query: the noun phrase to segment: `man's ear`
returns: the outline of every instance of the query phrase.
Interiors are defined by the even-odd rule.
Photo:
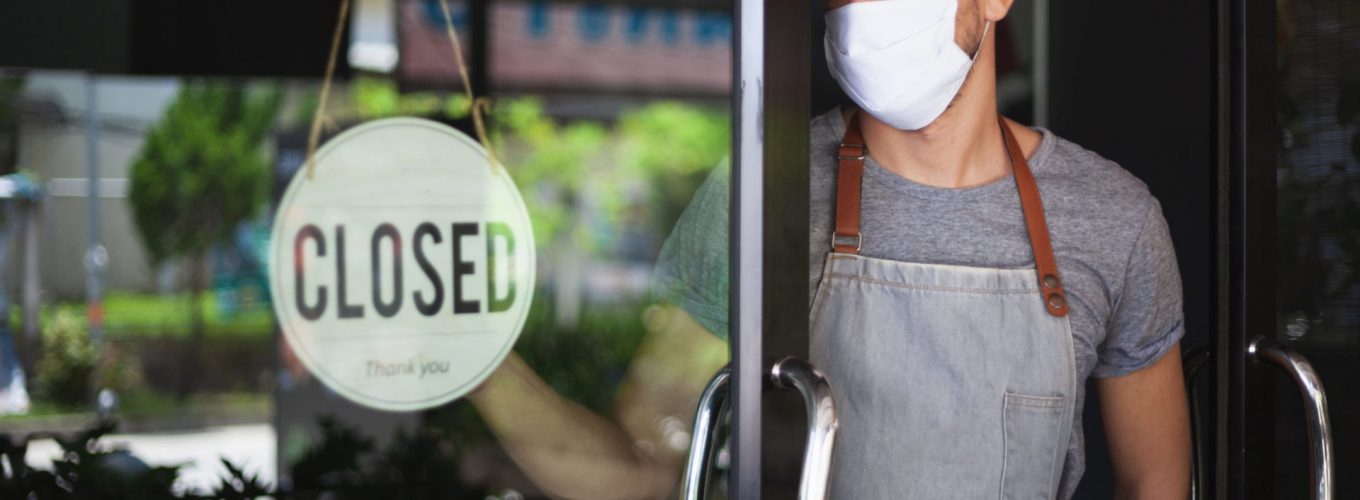
[[[1013,3],[1013,0],[979,0],[983,11],[984,18],[992,23],[996,23],[1004,19],[1007,15]]]

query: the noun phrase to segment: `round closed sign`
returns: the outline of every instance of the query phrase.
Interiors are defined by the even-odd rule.
[[[436,406],[462,396],[483,381],[505,359],[523,326],[534,291],[535,257],[530,219],[518,189],[503,168],[493,168],[480,144],[448,126],[422,119],[390,118],[359,125],[328,142],[314,157],[314,175],[309,179],[303,168],[294,176],[278,208],[270,248],[270,284],[274,307],[286,340],[303,364],[330,388],[361,405],[403,412]]]

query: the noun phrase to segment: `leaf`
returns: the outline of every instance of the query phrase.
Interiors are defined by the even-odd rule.
[[[245,473],[243,468],[222,457],[221,462],[228,472],[228,477],[223,477],[214,492],[215,497],[221,499],[250,499],[271,494],[268,487],[263,484],[256,475],[249,475]]]

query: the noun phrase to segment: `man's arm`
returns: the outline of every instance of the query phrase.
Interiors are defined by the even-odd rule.
[[[1177,344],[1152,365],[1124,376],[1095,379],[1116,479],[1116,499],[1185,499],[1189,494],[1191,450],[1188,414],[1179,349]]]
[[[643,320],[648,332],[634,356],[614,403],[614,418],[606,418],[556,394],[520,357],[513,355],[469,398],[516,462],[539,487],[556,498],[589,499],[631,499],[664,498],[676,485],[688,448],[688,438],[695,405],[710,377],[728,361],[727,343],[710,334],[679,307],[660,305],[648,309]]]

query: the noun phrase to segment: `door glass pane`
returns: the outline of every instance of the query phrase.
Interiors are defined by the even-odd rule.
[[[1277,182],[1278,292],[1277,331],[1280,339],[1304,354],[1315,365],[1326,388],[1334,428],[1338,498],[1360,495],[1360,488],[1338,471],[1354,470],[1360,463],[1360,395],[1355,389],[1360,371],[1360,56],[1360,6],[1345,0],[1282,0],[1278,2],[1277,119],[1279,136]],[[1295,498],[1305,491],[1308,478],[1305,432],[1297,389],[1283,380],[1279,392],[1276,470],[1280,481],[1276,493],[1279,498]]]
[[[350,41],[340,57],[353,74],[335,80],[324,103],[321,80],[89,74],[70,70],[0,68],[0,252],[0,306],[11,312],[0,328],[0,435],[29,444],[23,462],[54,475],[20,481],[14,462],[0,467],[0,497],[51,487],[129,495],[123,479],[62,474],[64,464],[121,464],[137,486],[188,496],[225,488],[362,498],[602,498],[622,492],[638,498],[667,498],[677,487],[697,399],[711,376],[727,363],[727,258],[732,14],[726,2],[488,2],[484,27],[466,3],[449,2],[451,16],[479,89],[487,94],[485,137],[509,183],[497,184],[498,169],[469,180],[399,169],[403,161],[441,167],[436,160],[404,157],[414,133],[393,135],[393,146],[365,156],[334,146],[390,118],[420,118],[458,132],[464,145],[482,143],[460,79],[440,2],[428,0],[362,0],[352,12]],[[470,324],[522,302],[526,304],[519,335],[503,364],[463,353],[485,348]],[[384,404],[445,370],[490,374],[439,404]],[[465,207],[494,189],[522,199],[530,230],[502,229]],[[355,176],[335,198],[300,198],[297,178],[319,187],[338,171]],[[323,116],[315,171],[308,177],[309,128],[319,106]],[[338,367],[381,381],[361,390],[323,372]],[[91,429],[103,431],[77,454],[59,442]],[[412,339],[456,335],[460,344],[429,342],[429,350],[412,354]],[[329,339],[317,351],[298,343],[297,334]],[[496,276],[531,268],[528,280]],[[516,244],[532,262],[515,261]],[[409,213],[429,215],[429,229]]]

